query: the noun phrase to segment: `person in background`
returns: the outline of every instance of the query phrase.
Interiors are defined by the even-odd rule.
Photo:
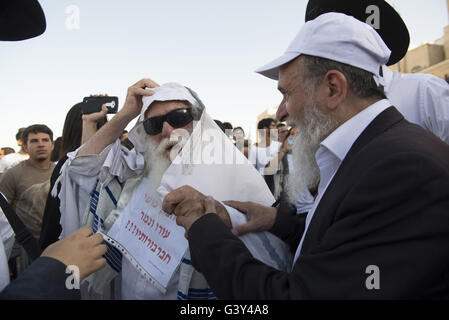
[[[4,157],[6,155],[10,154],[15,153],[15,150],[12,148],[8,147],[4,147],[0,149],[0,159]]]
[[[235,127],[233,130],[233,142],[237,149],[241,151],[243,153],[245,153],[245,145],[244,147],[245,141],[245,134],[243,128],[239,127]],[[245,156],[248,158],[247,153]],[[246,149],[246,152],[248,152],[248,149]]]
[[[120,138],[120,143],[129,150],[132,150],[134,147],[133,143],[128,139],[128,132],[127,130],[123,130],[122,134]]]
[[[233,125],[229,122],[224,122],[223,125],[224,125],[225,131],[224,131],[227,137],[228,136],[232,141],[233,139]]]
[[[51,153],[53,150],[53,132],[45,125],[38,124],[27,127],[23,132],[22,136],[24,149],[29,155],[29,159],[21,162],[12,168],[3,173],[0,179],[0,191],[5,197],[16,212],[18,216],[36,239],[39,239],[42,223],[42,217],[46,199],[50,184],[49,180],[55,165],[50,160]],[[12,259],[17,262],[18,270],[17,274],[24,270],[30,263],[30,258],[22,246],[16,243],[12,255]]]
[[[22,161],[28,159],[29,157],[28,153],[23,149],[22,144],[22,134],[25,129],[26,128],[20,128],[16,134],[15,138],[16,138],[17,143],[20,148],[19,152],[15,153],[12,153],[5,156],[0,159],[0,174],[13,167]]]
[[[277,157],[281,149],[282,143],[277,141],[276,121],[272,118],[265,118],[260,120],[257,127],[259,140],[249,149],[249,160],[264,178],[269,188],[274,195],[275,192],[274,175],[278,167],[277,163],[273,165],[272,160]]]
[[[215,119],[214,121],[217,125],[222,131],[224,134],[226,129],[225,127],[223,123],[224,122],[219,121],[221,120]]]
[[[54,148],[51,155],[51,161],[55,163],[56,164],[60,159],[60,153],[61,149],[62,137],[58,137],[54,142]]]
[[[278,141],[281,143],[283,143],[287,137],[289,133],[289,129],[285,123],[283,122],[281,122],[277,124],[276,127],[278,131]]]
[[[233,139],[234,143],[235,143],[240,140],[244,140],[245,138],[245,133],[242,127],[235,127],[233,130]]]

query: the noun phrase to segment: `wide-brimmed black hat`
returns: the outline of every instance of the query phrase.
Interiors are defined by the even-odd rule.
[[[0,40],[7,41],[17,41],[32,38],[40,35],[46,30],[46,21],[44,13],[38,1],[34,0],[0,0]]]
[[[398,13],[386,2],[382,0],[309,0],[306,11],[306,22],[314,19],[320,15],[329,12],[337,12],[352,16],[361,21],[366,22],[373,15],[373,11],[367,10],[369,6],[376,6],[379,10],[379,29],[375,28],[378,33],[392,52],[387,65],[391,65],[400,61],[407,53],[410,42],[410,36],[407,28],[404,22]]]

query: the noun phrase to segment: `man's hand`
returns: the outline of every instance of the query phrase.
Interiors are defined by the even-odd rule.
[[[276,217],[277,213],[277,209],[272,207],[268,207],[252,202],[248,202],[232,201],[230,200],[222,202],[226,205],[234,208],[247,215],[248,219],[248,222],[236,227],[231,230],[234,235],[239,236],[249,233],[269,230],[273,227]]]
[[[105,266],[106,260],[102,257],[107,251],[106,245],[102,244],[103,238],[100,233],[93,236],[91,227],[83,227],[78,230],[67,237],[52,244],[45,249],[41,256],[45,256],[59,260],[67,266],[71,265],[78,266],[80,273],[80,282],[89,275]]]
[[[186,232],[185,234],[186,238],[191,225],[200,217],[207,213],[214,213],[218,214],[225,224],[230,228],[232,227],[229,216],[225,208],[217,201],[211,197],[207,197],[190,186],[183,186],[167,194],[164,199],[162,205],[162,210],[167,213],[176,215],[176,223],[185,228]],[[206,211],[208,210],[213,210],[210,212]]]
[[[132,119],[136,117],[140,114],[142,107],[142,96],[149,96],[153,95],[153,91],[145,90],[145,88],[154,88],[160,85],[150,79],[143,79],[128,88],[127,95],[124,105],[121,111],[129,114]]]
[[[92,123],[96,125],[96,123],[103,119],[107,115],[108,109],[104,103],[102,107],[101,111],[88,114],[84,114],[82,115],[82,119],[84,123]],[[107,94],[103,95],[101,94],[91,94],[90,97],[106,97],[109,95]]]
[[[79,151],[77,156],[94,155],[98,155],[109,145],[119,138],[123,131],[133,119],[140,115],[142,104],[142,96],[150,96],[154,94],[154,91],[145,90],[146,87],[151,88],[157,87],[160,85],[149,79],[143,79],[128,88],[127,96],[124,105],[114,117],[91,137]],[[89,136],[90,132],[86,133],[86,137]]]

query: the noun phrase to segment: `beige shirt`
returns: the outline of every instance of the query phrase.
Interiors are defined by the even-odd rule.
[[[43,214],[50,184],[50,178],[55,166],[52,162],[48,169],[42,169],[34,167],[29,160],[25,160],[1,175],[0,180],[0,190],[8,200],[10,204],[14,207],[18,216],[30,230],[34,237],[39,239],[41,230]]]

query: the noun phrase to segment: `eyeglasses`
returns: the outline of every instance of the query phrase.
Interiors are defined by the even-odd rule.
[[[152,117],[147,119],[143,121],[143,125],[146,133],[149,135],[156,135],[162,132],[163,124],[165,121],[169,124],[174,128],[180,128],[185,126],[194,120],[191,112],[191,108],[180,108],[169,112],[165,115]]]

